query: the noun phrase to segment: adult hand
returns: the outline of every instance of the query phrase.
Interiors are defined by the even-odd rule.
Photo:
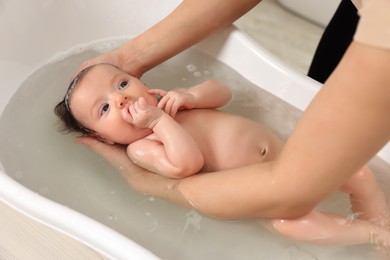
[[[106,63],[111,64],[117,67],[121,70],[135,77],[139,78],[142,76],[142,72],[137,69],[133,68],[131,61],[130,63],[131,52],[129,49],[123,50],[126,47],[124,46],[120,48],[100,55],[84,61],[76,71],[77,72],[73,75],[72,79],[80,72],[84,69],[93,65],[97,64]],[[123,54],[125,51],[126,53],[126,59]],[[128,62],[125,61],[128,60]]]
[[[81,71],[82,69],[94,64],[104,62],[118,66],[122,70],[138,78],[145,72],[202,40],[216,31],[232,23],[260,2],[260,0],[187,0],[181,2],[175,10],[164,19],[124,45],[120,48],[116,50],[99,56],[84,62],[77,71]]]
[[[117,50],[111,51],[92,58],[87,60],[83,62],[77,70],[74,76],[78,74],[81,71],[90,66],[97,64],[104,63],[108,63],[113,65],[119,68],[121,68],[123,64],[121,60],[121,57],[119,52],[118,49]]]
[[[129,185],[137,191],[143,194],[162,198],[163,199],[168,200],[185,207],[192,207],[177,188],[181,180],[168,178],[151,172],[134,164],[129,158],[126,152],[126,147],[119,145],[109,145],[101,142],[91,137],[77,137],[74,142],[82,144],[101,156],[117,171],[125,178]]]

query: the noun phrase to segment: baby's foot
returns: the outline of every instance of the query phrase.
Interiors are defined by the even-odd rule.
[[[375,226],[370,235],[370,243],[374,245],[378,254],[378,258],[381,259],[390,259],[390,228],[384,228],[379,226]]]

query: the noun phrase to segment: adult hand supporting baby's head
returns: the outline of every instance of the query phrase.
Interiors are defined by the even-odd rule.
[[[123,52],[125,51],[120,48],[115,50],[114,50],[89,59],[83,62],[76,71],[74,75],[73,74],[72,79],[79,73],[84,69],[90,66],[97,64],[106,63],[111,64],[115,66],[121,70],[135,77],[139,78],[142,76],[142,72],[132,67],[132,63],[129,57],[130,57],[130,53],[126,54],[127,58],[124,58]]]
[[[74,139],[75,142],[84,145],[96,153],[104,158],[109,164],[123,176],[128,180],[129,184],[138,190],[139,189],[136,187],[138,175],[153,174],[146,170],[136,165],[131,161],[127,155],[126,148],[120,145],[112,145],[104,143],[92,137],[82,136]]]
[[[191,207],[190,203],[186,200],[177,188],[177,186],[180,182],[180,179],[171,179],[149,171],[134,164],[129,158],[126,151],[126,147],[119,145],[111,145],[103,143],[92,137],[83,136],[75,138],[75,142],[84,145],[102,157],[116,170],[124,177],[132,188],[141,193],[162,198],[163,199],[168,200],[180,205],[187,207]]]
[[[79,73],[86,68],[96,64],[106,63],[111,64],[121,69],[122,65],[122,64],[118,50],[113,50],[115,51],[108,52],[95,57],[89,59],[83,62],[76,71],[72,78],[72,79]]]

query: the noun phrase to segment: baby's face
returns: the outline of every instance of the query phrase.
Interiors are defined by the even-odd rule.
[[[157,105],[157,100],[155,96],[148,93],[148,89],[139,79],[135,78],[113,66],[105,64],[95,66],[90,70],[76,87],[70,98],[70,109],[76,119],[85,127],[96,132],[105,140],[123,144],[128,144],[133,142],[148,135],[152,132],[150,129],[141,129],[136,127],[124,120],[122,115],[128,111],[128,106],[136,101],[141,97],[144,97],[147,103],[151,105]]]

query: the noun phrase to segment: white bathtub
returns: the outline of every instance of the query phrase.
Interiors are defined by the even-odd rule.
[[[65,52],[76,45],[103,39],[121,36],[135,36],[161,19],[172,10],[181,1],[144,0],[146,1],[117,0],[113,1],[95,0],[71,0],[67,1],[53,0],[25,0],[22,5],[20,1],[4,0],[0,2],[0,34],[3,38],[0,42],[0,114],[2,114],[8,102],[24,80],[32,73],[60,53]],[[158,257],[143,247],[132,241],[131,237],[125,236],[90,217],[46,197],[31,189],[27,183],[23,185],[9,176],[5,170],[7,162],[0,158],[2,167],[0,174],[0,199],[18,211],[74,238],[84,243],[107,257],[115,259],[154,259]],[[300,110],[304,110],[319,88],[319,84],[288,67],[257,45],[249,38],[232,26],[199,44],[194,48],[218,59],[237,71],[245,78]],[[385,175],[384,171],[388,169],[386,162],[390,162],[390,149],[382,149],[373,165]],[[16,155],[12,160],[23,165]],[[2,151],[9,148],[0,143]],[[67,194],[59,194],[65,201]]]

